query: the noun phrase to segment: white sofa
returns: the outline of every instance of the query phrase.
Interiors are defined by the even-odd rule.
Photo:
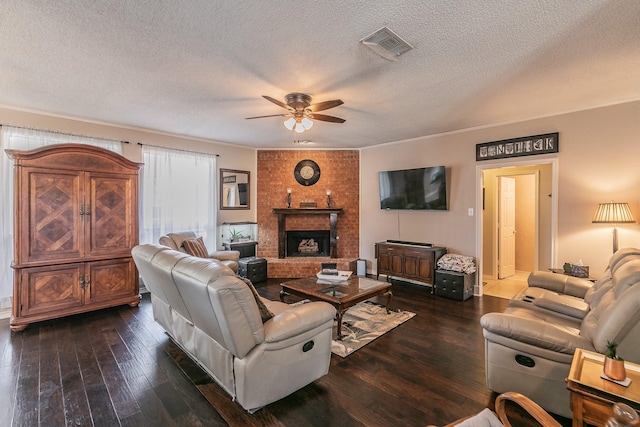
[[[542,289],[535,299],[538,304],[515,297],[503,313],[487,313],[480,319],[485,339],[485,366],[487,386],[495,392],[517,391],[530,397],[548,411],[571,418],[569,395],[565,382],[575,349],[580,348],[595,352],[604,353],[608,341],[618,342],[618,354],[626,360],[640,364],[640,255],[636,254],[637,250],[625,249],[611,257],[608,268],[597,282],[586,291],[583,298]],[[586,306],[581,314],[575,307],[579,302]],[[563,275],[557,274],[558,281],[565,281]],[[528,291],[538,292],[533,288]]]
[[[253,290],[229,268],[215,260],[199,258],[158,245],[146,244],[133,247],[132,254],[146,288],[150,291],[154,317],[176,343],[193,359],[235,400],[247,410],[251,412],[288,395],[328,373],[331,354],[331,338],[335,309],[327,303],[315,302],[294,307],[280,302],[260,299],[275,316],[264,323]]]

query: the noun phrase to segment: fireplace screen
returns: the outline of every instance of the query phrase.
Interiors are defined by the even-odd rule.
[[[286,253],[287,257],[328,257],[330,254],[330,232],[327,230],[298,230],[294,231],[287,231],[286,234],[287,249]]]

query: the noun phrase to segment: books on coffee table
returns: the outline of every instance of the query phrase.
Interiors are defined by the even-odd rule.
[[[339,282],[348,280],[352,276],[352,271],[330,270],[326,270],[324,269],[319,272],[316,275],[318,279],[334,282]]]

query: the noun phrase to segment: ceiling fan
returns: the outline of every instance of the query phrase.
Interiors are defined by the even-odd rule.
[[[251,119],[270,117],[290,117],[284,123],[285,127],[290,130],[294,130],[299,133],[309,129],[314,125],[312,120],[317,120],[336,123],[344,123],[345,119],[340,118],[323,114],[317,114],[317,112],[336,107],[343,104],[343,101],[339,99],[327,101],[311,105],[311,95],[296,92],[285,95],[285,103],[263,94],[263,98],[289,111],[288,113],[260,116],[246,118]]]

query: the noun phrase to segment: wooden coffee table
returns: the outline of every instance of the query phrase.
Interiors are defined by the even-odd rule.
[[[342,318],[345,312],[351,307],[360,302],[367,300],[376,296],[385,295],[388,297],[386,307],[388,313],[392,295],[390,282],[383,282],[363,277],[353,276],[346,281],[342,282],[331,282],[318,279],[314,277],[299,279],[288,281],[281,284],[280,300],[284,302],[285,295],[293,295],[308,299],[315,301],[323,301],[332,305],[337,311],[337,339],[341,340]]]

